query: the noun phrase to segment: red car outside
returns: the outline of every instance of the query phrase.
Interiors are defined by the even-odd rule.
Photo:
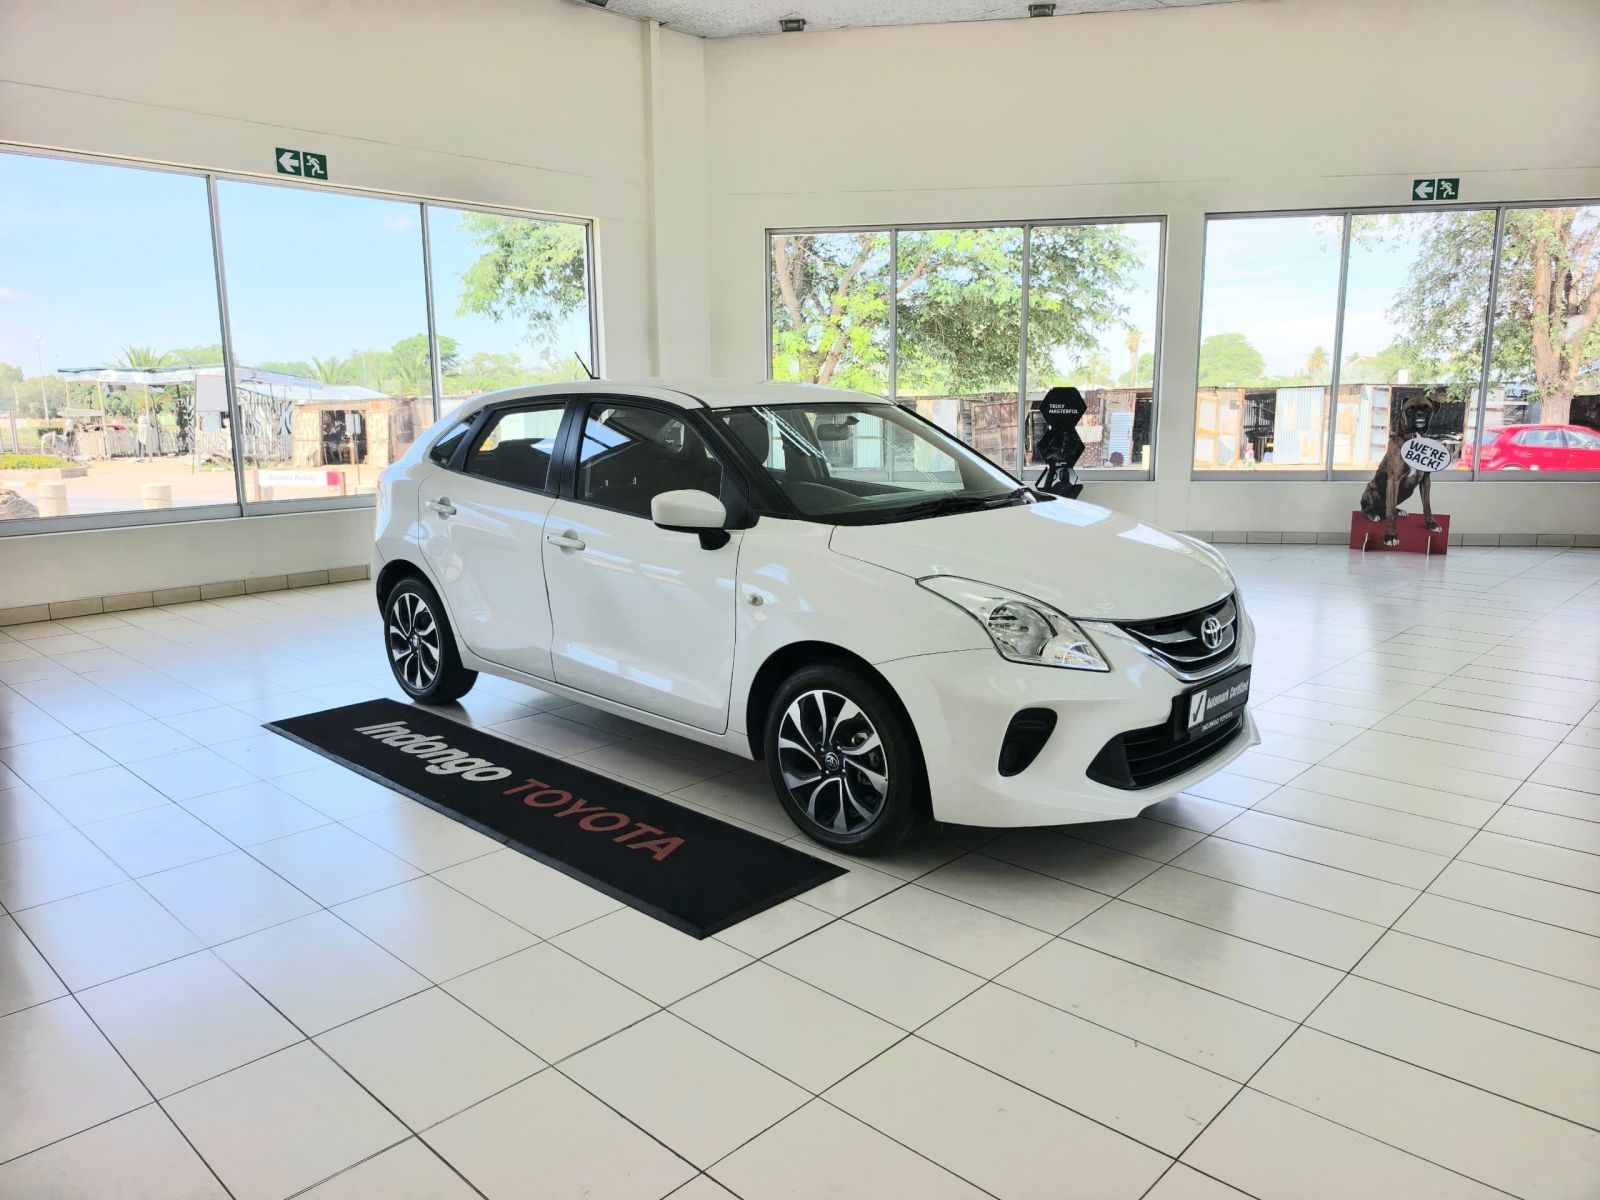
[[[1484,429],[1481,468],[1485,471],[1575,471],[1579,470],[1600,471],[1600,433],[1584,427],[1567,424],[1529,424]],[[1473,465],[1473,447],[1469,444],[1464,447],[1460,465],[1466,469]]]

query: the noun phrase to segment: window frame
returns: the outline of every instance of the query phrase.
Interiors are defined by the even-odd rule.
[[[1204,319],[1205,291],[1204,264],[1212,221],[1310,217],[1340,218],[1342,226],[1328,420],[1324,462],[1320,470],[1274,472],[1257,470],[1200,470],[1194,466],[1195,427],[1191,427],[1189,454],[1189,481],[1196,483],[1253,481],[1277,483],[1313,483],[1369,481],[1373,470],[1333,467],[1340,361],[1345,320],[1345,300],[1350,258],[1350,232],[1354,216],[1418,212],[1490,212],[1494,213],[1493,241],[1480,367],[1476,386],[1477,402],[1471,469],[1440,472],[1441,483],[1512,483],[1537,481],[1541,484],[1600,481],[1600,469],[1551,472],[1484,471],[1482,465],[1483,441],[1494,341],[1506,213],[1512,211],[1600,206],[1600,197],[1478,203],[1382,204],[1311,208],[1206,212],[1202,218],[1201,272],[1195,343],[1199,347]]]
[[[565,472],[564,455],[569,425],[573,418],[575,399],[571,396],[554,395],[548,397],[513,399],[485,405],[474,414],[470,426],[462,440],[454,449],[447,464],[442,465],[442,469],[485,483],[498,485],[518,491],[554,498],[559,495]],[[544,486],[538,487],[517,483],[472,471],[466,466],[470,456],[500,417],[517,412],[526,412],[545,409],[559,409],[561,413]]]
[[[421,264],[432,375],[431,396],[434,424],[440,421],[441,384],[428,215],[435,208],[578,225],[583,227],[590,366],[599,371],[599,295],[596,276],[595,221],[590,217],[454,200],[444,196],[323,182],[313,183],[271,175],[188,164],[169,164],[126,156],[69,151],[0,139],[0,155],[15,155],[170,174],[204,180],[207,193],[214,282],[217,292],[235,488],[234,502],[159,510],[130,509],[124,512],[93,513],[62,517],[26,517],[0,521],[0,538],[93,530],[375,507],[377,493],[254,502],[246,498],[240,423],[217,184],[226,181],[316,192],[329,192],[416,205],[422,232]]]
[[[651,515],[599,503],[579,496],[577,490],[581,440],[592,409],[597,406],[632,406],[662,413],[680,420],[698,436],[720,468],[721,474],[718,496],[728,513],[728,529],[744,528],[753,523],[748,500],[751,490],[744,463],[731,454],[727,440],[714,428],[715,422],[702,419],[711,408],[696,398],[697,408],[681,406],[652,397],[609,393],[587,393],[575,398],[559,451],[563,469],[558,498],[583,507],[614,513],[654,525]]]
[[[1088,226],[1152,224],[1157,227],[1158,239],[1154,324],[1151,349],[1153,357],[1149,466],[1145,468],[1090,468],[1081,474],[1085,482],[1153,481],[1159,454],[1162,350],[1168,244],[1166,214],[1152,213],[1036,219],[984,219],[920,223],[892,222],[822,226],[773,226],[765,229],[763,268],[765,317],[765,379],[771,382],[774,345],[772,239],[780,235],[798,236],[858,233],[880,233],[888,235],[891,288],[899,280],[899,234],[940,230],[1021,229],[1023,238],[1021,269],[1022,292],[1017,387],[1019,402],[1018,441],[1018,475],[1022,482],[1036,482],[1045,468],[1035,467],[1030,480],[1027,459],[1027,393],[1026,364],[1032,235],[1035,229]],[[913,411],[898,401],[897,313],[899,306],[892,294],[887,309],[888,357],[888,402]],[[951,436],[961,440],[956,432],[945,430]]]

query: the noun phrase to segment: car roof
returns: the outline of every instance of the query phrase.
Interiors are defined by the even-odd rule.
[[[767,405],[852,402],[887,403],[883,398],[849,390],[806,384],[753,380],[704,378],[700,379],[649,379],[629,380],[591,380],[503,389],[466,400],[455,412],[463,416],[489,404],[548,396],[590,395],[613,396],[636,396],[672,404],[685,408],[728,409]]]

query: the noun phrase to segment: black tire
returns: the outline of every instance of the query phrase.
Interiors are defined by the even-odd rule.
[[[799,669],[780,686],[767,713],[763,741],[770,778],[787,814],[805,834],[821,845],[840,852],[864,856],[884,853],[900,842],[928,811],[926,774],[910,722],[883,686],[843,662],[824,662]]]
[[[395,679],[410,697],[423,704],[447,704],[461,697],[474,686],[479,673],[463,667],[442,601],[429,583],[417,576],[405,576],[396,582],[385,597],[383,608],[385,650]]]

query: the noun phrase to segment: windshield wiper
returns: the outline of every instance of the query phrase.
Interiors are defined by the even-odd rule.
[[[886,515],[886,519],[892,521],[910,520],[1011,506],[1017,503],[1025,503],[1029,491],[1025,486],[999,495],[979,496],[951,494],[915,503],[906,507],[894,510]]]

